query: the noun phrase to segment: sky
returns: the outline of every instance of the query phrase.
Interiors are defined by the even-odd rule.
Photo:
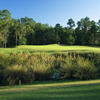
[[[61,24],[62,26],[66,26],[66,24],[69,18],[74,18],[72,19],[76,22],[80,20],[80,19],[85,17],[87,16],[92,20],[98,21],[100,18],[100,0],[0,0],[0,10],[7,9],[12,13],[12,18],[16,18],[17,20],[17,18],[26,17],[33,18],[36,22],[40,22],[44,24],[48,23],[49,25],[56,26],[54,25],[58,23]]]

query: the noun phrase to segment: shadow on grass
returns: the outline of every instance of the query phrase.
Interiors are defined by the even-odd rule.
[[[4,95],[0,95],[0,100],[100,100],[100,84],[96,85],[92,85],[80,86],[66,87],[62,87],[48,88],[36,90],[29,91],[23,92],[25,91],[18,93],[8,93]]]

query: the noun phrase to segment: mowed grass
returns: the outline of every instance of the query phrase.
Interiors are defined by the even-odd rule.
[[[32,46],[28,45],[24,45],[18,46],[14,48],[0,48],[0,53],[7,53],[5,54],[14,53],[27,52],[32,53],[36,53],[41,52],[44,53],[42,52],[49,53],[58,53],[56,52],[60,53],[61,51],[61,53],[72,52],[76,52],[85,53],[83,52],[87,53],[92,52],[100,53],[100,47],[96,47],[82,46],[64,46],[55,44],[53,45],[34,45]]]
[[[0,100],[100,100],[100,80],[93,80],[95,81],[91,80],[93,81],[86,81],[70,82],[57,83],[47,84],[43,84],[33,85],[27,86],[29,85],[10,88],[10,86],[7,91],[5,88],[0,88],[1,92],[0,90]],[[25,89],[26,87],[26,91]],[[54,85],[55,84],[57,85]],[[13,90],[14,89],[16,90]]]

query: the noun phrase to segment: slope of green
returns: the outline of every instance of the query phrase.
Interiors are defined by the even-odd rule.
[[[66,83],[68,82],[58,83],[46,84],[30,85],[22,86],[10,88],[10,87],[7,89],[3,87],[3,89],[1,86],[0,91],[0,100],[100,100],[100,80],[96,80],[92,81],[82,81],[74,82],[70,82]]]
[[[32,46],[28,45],[24,45],[18,46],[15,48],[0,48],[0,53],[12,53],[27,52],[33,53],[36,52],[34,53],[39,52],[45,52],[49,53],[60,52],[64,53],[62,52],[83,52],[81,53],[88,52],[93,52],[100,53],[100,48],[99,47],[95,47],[81,46],[63,46],[55,44],[53,45],[37,45],[39,46],[34,45]]]

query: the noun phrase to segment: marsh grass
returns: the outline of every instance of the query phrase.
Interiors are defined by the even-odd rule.
[[[44,53],[40,53],[36,54],[32,53],[21,53],[17,54],[13,53],[13,54],[6,55],[6,54],[3,55],[2,53],[0,56],[0,84],[6,85],[10,85],[19,84],[19,80],[21,84],[31,84],[35,82],[33,81],[48,80],[52,80],[54,75],[58,75],[59,76],[55,77],[55,81],[57,79],[82,79],[80,80],[92,79],[96,78],[97,74],[99,74],[99,67],[94,65],[96,64],[91,60],[89,60],[89,58],[84,57],[81,55],[72,53],[60,54],[55,54],[51,55]]]

